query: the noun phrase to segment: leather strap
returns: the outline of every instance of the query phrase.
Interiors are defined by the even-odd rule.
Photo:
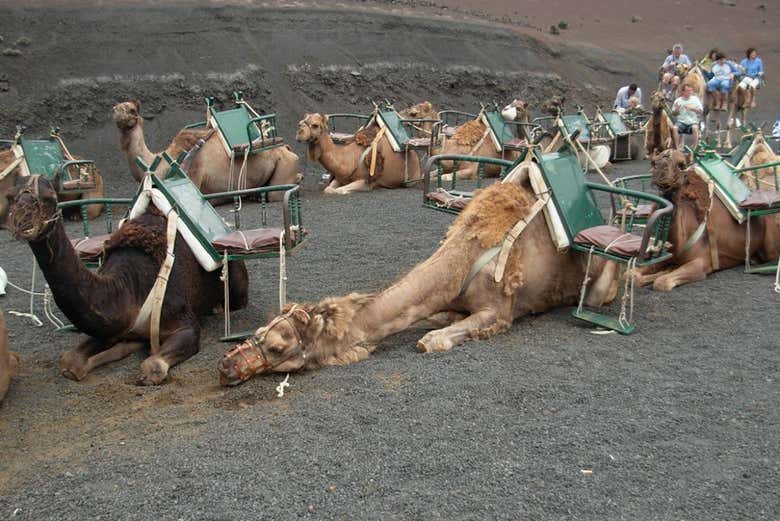
[[[23,161],[23,157],[17,157],[14,161],[7,166],[0,174],[0,180],[4,179],[4,178],[19,166],[19,164]]]
[[[467,275],[462,284],[458,297],[463,296],[466,292],[470,284],[475,277],[481,270],[484,267],[500,252],[500,246],[494,246],[481,254],[474,263],[470,271]]]
[[[374,139],[371,144],[371,159],[369,171],[369,174],[372,178],[375,174],[376,162],[378,150],[377,146],[379,142],[384,135],[386,128],[382,127],[379,131]]]
[[[515,241],[522,233],[527,226],[538,214],[545,206],[549,199],[549,194],[545,194],[542,198],[538,199],[531,208],[529,214],[520,219],[510,231],[506,235],[501,247],[494,275],[495,282],[500,282],[503,278],[508,258]]]

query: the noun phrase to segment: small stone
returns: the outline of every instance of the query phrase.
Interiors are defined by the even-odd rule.
[[[336,487],[335,485],[332,485],[328,486],[327,489],[326,489],[328,493],[333,493],[336,491]]]
[[[686,31],[690,31],[693,30],[693,26],[688,24],[689,25],[684,25],[683,27]]]
[[[361,72],[360,72],[356,70],[353,70],[349,73],[354,77],[358,77],[362,76]]]
[[[634,23],[639,23],[643,21],[643,19],[641,16],[635,15],[631,17],[631,22]]]
[[[315,513],[316,510],[314,506],[314,505],[309,504],[307,510],[309,513]]]
[[[721,0],[718,2],[722,5],[727,6],[736,6],[737,4],[738,3],[734,0]]]

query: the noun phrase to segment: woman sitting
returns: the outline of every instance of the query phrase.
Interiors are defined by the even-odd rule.
[[[707,82],[707,90],[714,97],[713,110],[719,110],[724,111],[727,107],[728,95],[734,75],[731,68],[726,62],[725,56],[721,53],[716,54],[716,60],[711,67],[711,71],[713,75],[712,79]]]
[[[764,73],[762,59],[758,57],[757,50],[751,47],[746,50],[746,58],[741,61],[740,65],[745,71],[744,76],[739,85],[748,93],[751,108],[756,108],[755,96],[756,90],[759,87],[760,81]]]

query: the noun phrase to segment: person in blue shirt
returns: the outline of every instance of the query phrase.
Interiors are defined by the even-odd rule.
[[[751,47],[746,50],[746,58],[741,61],[740,65],[744,71],[744,76],[738,85],[748,93],[751,109],[756,107],[755,97],[756,89],[760,86],[760,81],[764,73],[762,61],[755,48]]]
[[[732,81],[734,77],[731,66],[727,63],[724,55],[720,53],[716,56],[716,60],[711,67],[711,71],[713,75],[712,79],[707,82],[707,89],[713,97],[714,103],[713,110],[726,110],[728,99],[728,94],[731,88]]]
[[[660,88],[665,94],[667,98],[671,101],[681,81],[681,78],[678,72],[679,68],[687,71],[693,64],[687,55],[683,54],[683,46],[678,43],[673,45],[672,51],[665,59],[661,67],[662,76]]]

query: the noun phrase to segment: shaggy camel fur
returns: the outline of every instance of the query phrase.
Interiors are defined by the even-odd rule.
[[[336,145],[331,138],[328,126],[328,116],[324,114],[307,114],[298,124],[296,140],[308,145],[308,157],[310,161],[318,162],[333,176],[330,184],[325,188],[324,193],[343,195],[358,191],[368,191],[375,187],[392,188],[403,187],[406,181],[416,180],[420,178],[419,158],[415,151],[395,152],[386,136],[382,136],[376,145],[376,165],[373,176],[369,173],[373,152],[371,145],[375,140],[378,129],[372,126],[357,133],[354,141],[343,145]]]
[[[672,263],[673,267],[664,269],[653,267],[639,271],[637,278],[640,285],[652,283],[655,289],[665,291],[684,284],[705,279],[712,272],[741,265],[745,260],[746,226],[737,222],[715,194],[710,198],[708,183],[693,170],[686,155],[676,150],[668,150],[651,158],[653,173],[653,182],[659,189],[662,196],[674,203],[674,213],[668,239],[674,245]],[[765,262],[776,258],[780,252],[780,227],[770,215],[751,219],[750,257]],[[706,218],[707,222],[702,237],[686,250],[686,244]]]
[[[231,162],[215,129],[198,128],[181,130],[165,150],[174,159],[182,152],[189,151],[201,138],[206,142],[187,169],[188,176],[202,193],[208,194],[238,189],[298,183],[300,179],[298,157],[287,144],[248,156],[245,182],[239,183],[239,173],[243,164],[243,157],[234,159],[232,185],[230,177]],[[141,182],[145,173],[135,162],[138,156],[149,165],[158,154],[151,153],[145,143],[143,125],[139,101],[135,100],[116,104],[112,110],[112,117],[120,133],[120,148],[126,155],[131,172],[137,182]],[[163,178],[168,173],[164,161],[155,173]],[[268,195],[270,200],[280,200],[284,195],[280,192],[274,192]]]
[[[15,373],[18,363],[18,357],[15,353],[9,352],[7,328],[2,311],[0,311],[0,404],[3,400],[9,387],[11,380]]]
[[[57,198],[51,184],[38,176],[32,176],[14,191],[9,218],[9,227],[17,238],[27,241],[49,285],[56,304],[77,329],[89,336],[79,346],[64,353],[61,360],[61,373],[68,378],[80,381],[94,368],[122,358],[142,348],[150,338],[150,317],[140,317],[140,311],[156,280],[166,254],[166,218],[152,206],[142,215],[127,222],[106,241],[104,261],[97,272],[90,271],[78,257],[57,214]],[[174,245],[175,262],[169,276],[161,311],[159,326],[159,349],[154,349],[141,365],[138,381],[144,385],[155,385],[164,382],[170,368],[197,353],[200,347],[200,327],[197,317],[223,307],[224,295],[219,269],[209,273],[203,270],[183,238],[177,234]],[[229,269],[231,307],[238,309],[247,304],[247,274],[243,262],[231,262]]]
[[[432,155],[447,154],[456,154],[503,159],[513,161],[519,156],[520,152],[516,150],[497,151],[485,125],[478,118],[464,123],[456,128],[453,136],[445,141],[442,147],[433,151]],[[516,109],[516,116],[514,121],[528,123],[529,119],[527,102],[515,99],[507,108],[511,107]],[[475,163],[463,163],[459,168],[457,174],[458,179],[477,179],[479,165]],[[502,169],[496,165],[484,165],[483,175],[487,177],[497,177]],[[442,176],[443,181],[451,179],[451,173],[454,166],[452,161],[442,161],[441,166],[446,174]],[[524,128],[520,126],[519,137],[531,141]]]
[[[366,358],[384,338],[413,326],[440,328],[427,333],[416,344],[420,352],[446,351],[470,339],[484,339],[503,332],[519,317],[577,303],[587,256],[571,252],[559,253],[553,244],[542,214],[533,219],[513,245],[503,279],[495,282],[496,258],[486,263],[464,288],[465,279],[479,257],[488,249],[502,242],[507,232],[528,213],[534,199],[527,177],[515,183],[496,183],[479,192],[451,226],[437,251],[385,290],[372,294],[353,293],[346,296],[327,298],[318,303],[290,305],[279,316],[257,331],[252,339],[225,354],[219,366],[222,384],[235,385],[255,374],[270,371],[292,371],[352,363]],[[589,305],[600,305],[615,299],[617,264],[593,257],[591,269],[594,282],[587,299]],[[240,361],[243,354],[257,362],[246,372]]]
[[[20,175],[20,170],[18,167],[0,180],[0,229],[5,228],[8,211],[8,203],[6,195],[10,193],[16,184],[23,182],[24,177]],[[94,166],[95,189],[77,194],[60,194],[60,200],[65,201],[100,198],[104,197],[104,186],[102,177],[98,169]],[[0,154],[0,173],[16,159],[11,150],[2,150]],[[87,207],[87,217],[91,220],[100,216],[105,208],[103,204],[94,204]],[[70,208],[65,213],[65,217],[71,219],[79,219],[81,215],[78,208]],[[75,165],[71,173],[76,179],[79,175]],[[73,159],[81,159],[78,155]]]
[[[657,91],[653,93],[651,100],[652,114],[645,127],[645,149],[648,157],[654,154],[668,149],[677,147],[672,130],[673,123],[665,110],[665,104],[666,100],[662,91]]]

